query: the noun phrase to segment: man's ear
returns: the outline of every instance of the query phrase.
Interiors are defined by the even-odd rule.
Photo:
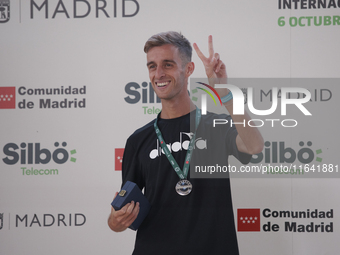
[[[187,62],[186,69],[186,76],[189,77],[194,71],[195,67],[194,62],[189,62],[188,64]]]

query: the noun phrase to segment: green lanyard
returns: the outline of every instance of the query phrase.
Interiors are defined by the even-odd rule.
[[[154,123],[154,125],[155,131],[161,146],[167,158],[177,174],[181,180],[182,180],[186,179],[188,174],[190,162],[194,146],[193,146],[195,141],[196,131],[198,127],[201,117],[201,110],[197,108],[196,109],[196,119],[195,117],[196,123],[195,132],[192,137],[190,141],[185,160],[183,168],[183,172],[180,168],[176,161],[172,155],[163,138],[161,132],[158,127],[157,124],[158,116],[156,119]]]

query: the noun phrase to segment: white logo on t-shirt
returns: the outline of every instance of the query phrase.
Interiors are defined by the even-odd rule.
[[[173,143],[166,144],[172,154],[183,150],[188,150],[189,144],[191,139],[193,135],[193,133],[180,132],[179,137],[179,141]],[[156,142],[157,143],[157,147],[150,152],[149,157],[152,159],[154,159],[163,154],[164,154],[164,152],[161,147],[158,138]],[[201,149],[207,149],[207,140],[203,140],[202,138],[196,138],[194,144],[194,148]],[[188,139],[186,140],[183,139]]]

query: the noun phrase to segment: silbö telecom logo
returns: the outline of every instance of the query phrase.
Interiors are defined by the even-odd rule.
[[[144,115],[152,115],[160,113],[161,109],[159,105],[161,102],[160,98],[157,96],[152,86],[151,82],[143,82],[139,84],[135,82],[130,82],[125,85],[125,92],[127,96],[124,99],[126,103],[131,104],[142,104],[142,111]]]
[[[15,143],[7,143],[3,148],[3,152],[6,156],[1,160],[7,165],[14,165],[18,164],[22,165],[20,168],[22,175],[59,175],[59,169],[55,168],[37,168],[32,166],[33,164],[38,165],[42,164],[45,165],[50,163],[54,163],[59,165],[64,164],[68,161],[75,163],[77,161],[73,154],[76,154],[76,150],[74,149],[69,152],[65,149],[68,143],[64,142],[60,143],[55,141],[54,146],[57,148],[53,151],[46,148],[41,148],[41,143],[28,143],[22,142],[20,146]],[[60,144],[63,148],[60,148]]]
[[[196,82],[205,86],[214,92],[214,93],[219,100],[222,107],[222,101],[215,89],[226,88],[230,90],[233,96],[233,115],[243,115],[245,112],[245,103],[246,101],[249,111],[252,113],[259,116],[266,116],[274,113],[278,106],[278,88],[276,87],[272,88],[273,97],[271,109],[261,110],[255,109],[253,101],[253,88],[249,87],[247,89],[247,101],[244,97],[244,89],[241,89],[234,85],[228,84],[215,84],[215,88],[201,82]],[[301,88],[295,88],[281,87],[281,115],[283,116],[287,115],[287,105],[294,105],[306,116],[311,116],[312,114],[302,104],[309,102],[311,98],[311,93],[307,89]],[[245,119],[243,122],[234,122],[231,120],[229,124],[232,126],[237,124],[245,126],[247,125],[251,127],[263,127],[267,123],[273,127],[275,127],[276,122],[280,121],[282,127],[296,127],[298,124],[297,120],[293,119],[285,119],[281,120],[277,119],[251,119],[246,123]],[[207,111],[207,100],[206,94],[201,94],[201,103],[202,115],[206,115]],[[224,119],[213,119],[213,128],[217,125],[223,125],[228,124],[228,120]],[[211,93],[206,89],[198,87],[192,90],[193,96],[197,92],[197,88],[206,92],[211,97],[216,105],[217,105],[216,101]],[[291,98],[286,95],[291,93],[301,93],[306,96],[302,98]],[[198,101],[198,97],[194,96],[192,98],[193,101]]]

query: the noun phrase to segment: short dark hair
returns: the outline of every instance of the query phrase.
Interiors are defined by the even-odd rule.
[[[167,31],[169,32],[164,32],[156,34],[149,38],[145,44],[144,48],[144,52],[147,53],[151,48],[168,44],[174,45],[178,49],[182,60],[184,65],[185,63],[191,62],[192,54],[192,48],[190,42],[180,33],[173,31]]]

